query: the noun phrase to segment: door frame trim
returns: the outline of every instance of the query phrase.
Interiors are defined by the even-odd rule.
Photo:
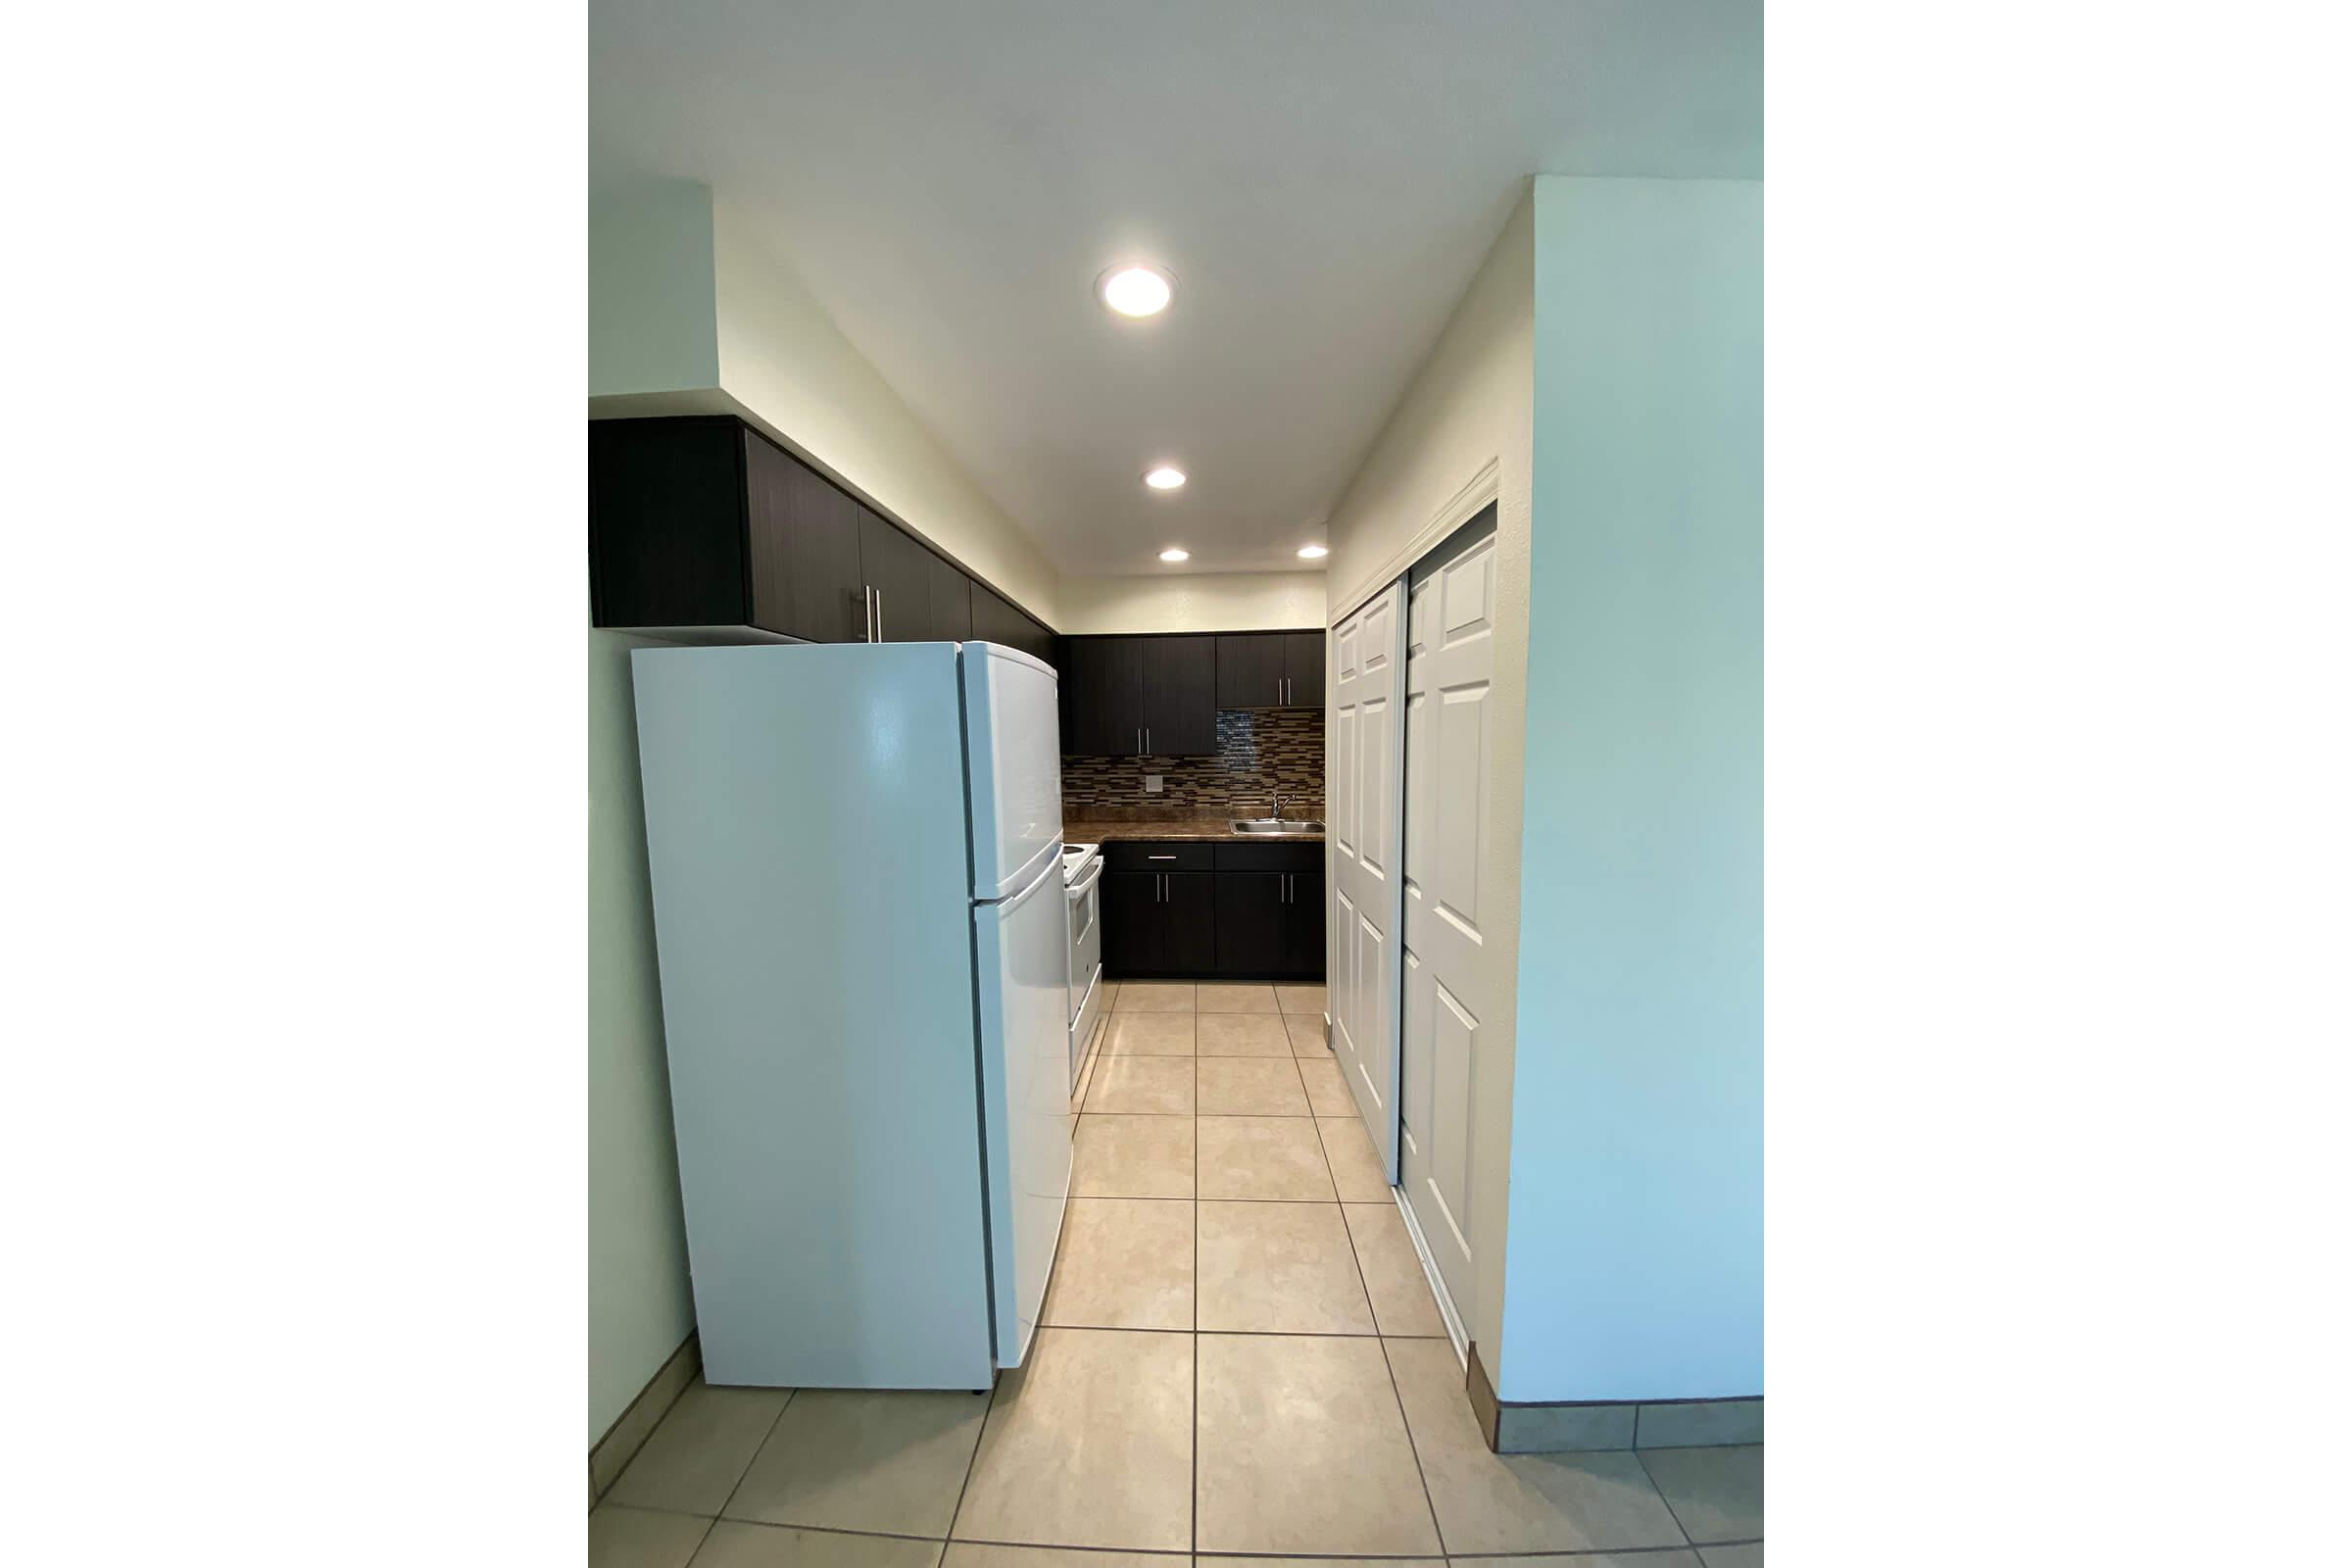
[[[1491,456],[1463,486],[1435,509],[1431,516],[1364,578],[1344,593],[1333,595],[1327,614],[1331,630],[1392,582],[1409,573],[1419,561],[1499,496],[1499,456]]]
[[[1336,672],[1327,662],[1336,656],[1336,628],[1391,586],[1402,587],[1396,642],[1395,739],[1397,786],[1391,806],[1396,866],[1395,993],[1393,997],[1395,1088],[1389,1105],[1395,1167],[1386,1173],[1417,1256],[1435,1295],[1457,1356],[1468,1358],[1467,1331],[1402,1192],[1401,1088],[1403,1075],[1404,977],[1403,951],[1403,873],[1409,782],[1405,766],[1404,688],[1410,649],[1409,615],[1413,573],[1491,506],[1496,508],[1495,532],[1499,533],[1499,456],[1493,456],[1381,566],[1374,580],[1332,600],[1327,637],[1326,712],[1337,694]],[[1335,970],[1337,858],[1326,853],[1326,978]],[[1331,754],[1327,723],[1326,760],[1327,811]],[[1328,1013],[1325,1022],[1327,1041],[1332,1031]]]

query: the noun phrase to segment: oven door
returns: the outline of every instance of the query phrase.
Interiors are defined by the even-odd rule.
[[[1071,1081],[1074,1085],[1101,1011],[1101,880],[1104,864],[1098,856],[1079,878],[1068,885],[1070,1060]]]

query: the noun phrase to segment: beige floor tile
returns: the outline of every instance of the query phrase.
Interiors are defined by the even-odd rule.
[[[1306,1097],[1314,1114],[1318,1116],[1354,1115],[1356,1108],[1343,1079],[1337,1059],[1327,1054],[1323,1057],[1299,1059],[1297,1064]]]
[[[1075,1134],[1071,1185],[1072,1197],[1154,1198],[1159,1199],[1191,1198],[1195,1193],[1196,1147],[1194,1119],[1179,1115],[1127,1115],[1088,1113],[1080,1117]]]
[[[1292,1058],[1251,1057],[1202,1058],[1196,1060],[1199,1095],[1198,1111],[1202,1114],[1308,1116],[1310,1109],[1299,1079],[1297,1062]]]
[[[803,1391],[794,1396],[725,1509],[726,1517],[759,1522],[938,1537],[945,1535],[985,1417],[986,1401],[966,1392]]]
[[[1098,1065],[1085,1109],[1089,1113],[1191,1115],[1195,1108],[1195,1059],[1187,1056],[1106,1055]]]
[[[748,1467],[790,1397],[789,1391],[711,1387],[699,1379],[682,1394],[607,1495],[610,1502],[715,1517]]]
[[[1321,1018],[1298,1015],[1285,1015],[1283,1021],[1292,1054],[1296,1056],[1312,1059],[1324,1059],[1332,1055]]]
[[[1241,1201],[1203,1201],[1198,1204],[1200,1330],[1268,1334],[1371,1334],[1375,1323],[1360,1279],[1340,1207],[1337,1203]]]
[[[1274,1014],[1221,1013],[1200,1013],[1196,1018],[1197,1054],[1203,1056],[1246,1056],[1288,1057],[1293,1054],[1283,1019]]]
[[[1186,1559],[1152,1553],[1009,1546],[960,1542],[949,1543],[942,1568],[1186,1568]]]
[[[1068,1201],[1054,1273],[1039,1321],[1045,1325],[1099,1328],[1191,1330],[1193,1326],[1194,1227],[1192,1202],[1180,1199],[1072,1199]]]
[[[1444,1337],[1446,1329],[1425,1272],[1402,1218],[1393,1201],[1346,1204],[1343,1210],[1381,1335],[1392,1337]]]
[[[1697,1555],[1702,1568],[1764,1568],[1764,1545],[1760,1543],[1705,1546]]]
[[[1195,1009],[1196,984],[1187,982],[1121,981],[1115,1010],[1130,1011],[1191,1012]]]
[[[1440,1558],[1386,1557],[1378,1558],[1318,1557],[1305,1558],[1284,1557],[1235,1557],[1204,1554],[1194,1559],[1199,1568],[1438,1568],[1446,1559]],[[1583,1568],[1583,1564],[1559,1564],[1552,1568]],[[1472,1568],[1485,1568],[1483,1563]]]
[[[1688,1544],[1674,1518],[1632,1451],[1496,1455],[1488,1449],[1469,1407],[1461,1363],[1444,1339],[1383,1341],[1448,1551],[1456,1553],[1615,1550]]]
[[[1693,1550],[1682,1550],[1586,1554],[1563,1557],[1547,1555],[1517,1555],[1490,1556],[1463,1560],[1473,1568],[1709,1568]]]
[[[1040,1328],[1023,1366],[1002,1377],[953,1534],[959,1540],[1184,1552],[1192,1544],[1194,1339],[1193,1335]]]
[[[1203,1116],[1197,1118],[1199,1194],[1205,1199],[1332,1201],[1337,1200],[1313,1121],[1306,1118],[1260,1116]]]
[[[844,1534],[722,1520],[713,1525],[691,1568],[936,1568],[945,1543]]]
[[[1278,1004],[1282,1012],[1319,1015],[1327,1011],[1327,987],[1322,984],[1308,985],[1282,985],[1275,988]]]
[[[1104,1012],[1115,1010],[1117,998],[1121,988],[1121,982],[1098,980],[1097,987],[1102,994],[1102,1007]]]
[[[1763,1450],[1761,1444],[1733,1446],[1642,1449],[1639,1453],[1641,1462],[1692,1542],[1701,1544],[1764,1538]]]
[[[1112,1013],[1104,1029],[1102,1049],[1107,1054],[1191,1056],[1196,1052],[1196,1019],[1192,1013],[1152,1012]]]
[[[1202,1552],[1433,1554],[1442,1550],[1377,1341],[1362,1339],[1203,1335],[1198,1336],[1200,1416],[1196,1548]]]
[[[1316,1118],[1326,1156],[1340,1200],[1350,1202],[1387,1200],[1393,1191],[1386,1182],[1377,1154],[1359,1118],[1351,1112],[1346,1116]]]
[[[693,1515],[638,1509],[605,1503],[589,1513],[588,1568],[686,1568],[710,1526],[710,1520]]]
[[[1280,1014],[1274,986],[1266,984],[1202,983],[1197,987],[1197,1011],[1205,1012]]]

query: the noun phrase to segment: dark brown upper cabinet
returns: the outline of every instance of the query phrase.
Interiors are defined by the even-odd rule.
[[[1217,636],[1217,706],[1221,708],[1322,707],[1324,698],[1324,633],[1319,631],[1221,634]]]
[[[858,510],[859,553],[865,599],[863,610],[871,640],[893,642],[935,641],[931,634],[929,552],[890,523],[860,506]]]
[[[1285,679],[1284,706],[1322,708],[1325,700],[1326,632],[1317,630],[1283,632]]]
[[[1144,756],[1213,755],[1217,750],[1216,639],[1212,634],[1141,638]]]
[[[1217,706],[1222,709],[1263,708],[1281,705],[1284,673],[1284,634],[1278,633],[1219,634],[1216,639],[1217,670]]]
[[[760,629],[816,642],[867,641],[858,507],[845,494],[755,431],[743,431],[747,487],[747,535],[751,584],[751,624]]]
[[[936,556],[926,553],[929,608],[934,640],[965,641],[973,639],[972,583],[957,567]]]
[[[1049,629],[975,579],[970,583],[970,638],[1010,647],[1050,663],[1054,662],[1054,635]]]
[[[1066,710],[1062,729],[1063,749],[1067,754],[1095,756],[1142,755],[1141,637],[1073,637],[1066,642],[1062,682]]]
[[[1054,634],[739,418],[714,416],[590,421],[589,515],[592,621],[596,626],[763,632],[820,642],[991,640],[1054,662]]]
[[[1216,751],[1217,639],[1213,634],[1173,636],[1077,637],[1066,639],[1064,659],[1064,752],[1075,755],[1121,756],[1211,755]]]

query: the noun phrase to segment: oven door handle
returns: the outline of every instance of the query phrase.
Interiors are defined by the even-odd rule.
[[[1074,903],[1093,890],[1101,878],[1104,869],[1104,861],[1097,858],[1091,869],[1080,882],[1071,884],[1067,889],[1067,896]]]

